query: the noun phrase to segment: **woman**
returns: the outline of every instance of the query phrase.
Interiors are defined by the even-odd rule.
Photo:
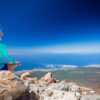
[[[8,70],[12,72],[13,73],[14,73],[13,69],[21,64],[19,63],[21,62],[17,62],[15,61],[10,57],[9,57],[6,47],[6,45],[2,43],[1,42],[1,38],[2,34],[0,30],[0,70]],[[9,62],[8,64],[3,64],[3,57],[2,59],[3,55]]]

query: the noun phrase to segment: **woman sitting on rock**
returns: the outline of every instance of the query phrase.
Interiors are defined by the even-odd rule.
[[[14,73],[13,69],[21,64],[19,63],[21,62],[17,62],[15,61],[10,57],[9,57],[6,47],[6,45],[2,43],[1,42],[1,38],[2,34],[0,30],[0,70],[8,70],[12,72],[13,73]],[[3,61],[3,57],[2,59],[3,55],[9,62],[8,64],[4,64]]]

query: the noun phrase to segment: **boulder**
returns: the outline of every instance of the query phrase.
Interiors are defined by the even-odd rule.
[[[25,72],[27,73],[23,73],[21,76],[21,79],[24,80],[28,77],[31,77],[31,74],[29,72]]]
[[[25,88],[25,86],[23,81],[21,80],[20,79],[20,78],[13,73],[12,73],[9,71],[0,71],[0,99],[3,100],[20,100],[21,97],[21,100],[25,100],[25,99],[25,95],[27,99],[27,96],[30,96],[26,94],[28,93],[26,86]],[[22,98],[23,96],[24,98]]]
[[[56,81],[55,77],[54,79],[52,73],[48,72],[45,76],[41,78],[41,80],[47,82],[47,84],[56,83],[60,82],[58,80]]]
[[[75,83],[71,82],[67,82],[66,80],[60,81],[62,82],[56,81],[55,77],[54,79],[52,73],[48,72],[50,73],[48,73],[45,75],[39,80],[36,78],[30,78],[32,77],[25,78],[24,82],[26,87],[28,88],[30,95],[33,91],[35,93],[35,97],[34,95],[35,99],[33,100],[100,100],[100,97],[96,95],[92,89],[88,89],[88,88],[81,87]]]

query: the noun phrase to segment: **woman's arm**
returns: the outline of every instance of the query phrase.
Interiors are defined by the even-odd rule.
[[[3,54],[6,59],[10,62],[14,63],[13,64],[17,65],[17,62],[12,59],[8,54],[7,50],[6,45],[3,44],[2,49]]]

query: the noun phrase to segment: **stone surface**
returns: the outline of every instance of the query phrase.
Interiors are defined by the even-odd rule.
[[[9,71],[0,71],[0,96],[1,100],[20,100],[18,99],[22,98],[23,94],[25,96],[27,92],[28,92],[26,87],[25,86],[23,81],[21,80],[20,79],[20,78],[13,73],[12,73]],[[22,100],[24,100],[23,98]]]
[[[21,79],[24,80],[28,77],[31,77],[31,74],[29,72],[25,72],[27,73],[23,73],[21,76]]]
[[[36,77],[32,78],[29,72],[26,72],[22,74],[21,78],[15,75],[17,74],[12,73],[9,71],[0,71],[0,100],[100,100],[100,95],[94,93],[96,92],[91,89],[83,87],[81,87],[75,83],[71,82],[67,82],[66,80],[61,81],[54,79],[52,73],[48,73],[40,79],[38,80]]]
[[[48,72],[45,76],[40,79],[47,82],[47,84],[55,83],[59,82],[54,78],[53,77],[52,73]]]
[[[25,86],[28,88],[30,93],[34,91],[36,95],[36,98],[39,100],[100,100],[100,96],[95,94],[93,90],[92,89],[84,88],[86,87],[81,87],[75,83],[71,82],[67,82],[66,80],[60,81],[62,82],[57,82],[55,78],[54,79],[52,74],[53,73],[48,73],[45,75],[39,80],[34,81],[34,83],[29,82],[30,78],[29,81],[27,77],[26,81],[23,81],[27,84]],[[55,81],[55,82],[53,81],[48,84],[49,80],[52,80],[53,78]],[[87,91],[89,93],[84,93]]]

